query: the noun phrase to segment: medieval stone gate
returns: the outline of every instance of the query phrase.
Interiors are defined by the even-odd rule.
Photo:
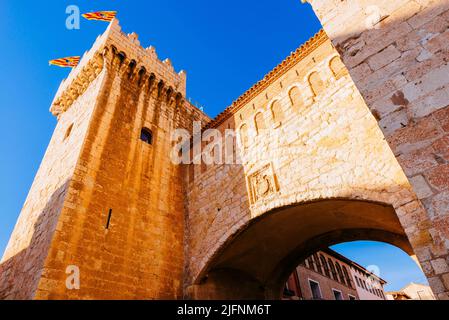
[[[418,259],[436,295],[441,299],[448,298],[449,287],[448,112],[448,1],[325,1],[310,1],[325,28],[290,56],[213,121],[185,100],[186,77],[184,72],[176,73],[169,60],[159,61],[153,47],[142,49],[136,34],[124,35],[115,20],[82,59],[81,63],[60,86],[51,110],[58,118],[58,125],[24,207],[0,267],[0,298],[39,299],[72,298],[123,299],[180,298],[278,298],[289,272],[307,255],[329,245],[351,240],[376,240],[393,244]],[[179,164],[172,162],[173,134],[181,128],[192,132],[195,120],[201,122],[206,139],[200,143],[202,148],[221,154],[216,132],[237,131],[239,163]],[[79,290],[69,290],[65,284],[69,266],[80,268],[81,284]],[[373,5],[379,11],[378,22],[366,23]],[[146,136],[145,142],[138,139],[143,132]]]

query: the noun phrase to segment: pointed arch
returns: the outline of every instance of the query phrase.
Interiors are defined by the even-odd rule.
[[[343,270],[344,276],[346,280],[347,284],[350,288],[353,288],[353,286],[351,278],[349,275],[349,273],[345,265],[342,266]]]
[[[333,263],[332,259],[328,258],[328,262],[332,276],[332,278],[336,281],[338,281],[337,273],[335,267],[334,263]]]

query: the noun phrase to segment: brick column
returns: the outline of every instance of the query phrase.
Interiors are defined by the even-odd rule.
[[[334,45],[340,53],[355,83],[378,122],[396,157],[407,175],[426,211],[421,217],[407,217],[406,221],[414,220],[413,228],[404,227],[433,289],[436,296],[441,299],[449,299],[449,79],[449,0],[309,0]]]

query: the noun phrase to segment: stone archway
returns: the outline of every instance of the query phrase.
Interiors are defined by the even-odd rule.
[[[404,231],[393,207],[384,203],[342,199],[330,199],[281,207],[266,213],[249,222],[228,239],[211,258],[187,292],[191,299],[275,299],[280,298],[282,288],[291,272],[298,264],[314,252],[339,243],[360,240],[369,240],[389,243],[400,248],[408,254],[414,256],[413,250]]]

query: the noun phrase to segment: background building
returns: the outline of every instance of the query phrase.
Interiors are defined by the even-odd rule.
[[[357,292],[360,300],[386,300],[386,295],[384,291],[384,287],[386,283],[386,281],[354,262],[352,262],[351,271],[353,277],[355,281],[356,287]]]
[[[386,281],[377,276],[351,260],[330,249],[327,249],[314,254],[308,258],[300,265],[296,269],[289,278],[284,291],[284,299],[299,300],[299,299],[310,300],[386,300],[386,296],[383,289]]]
[[[412,282],[408,285],[399,291],[391,292],[387,292],[387,299],[390,300],[435,300],[435,297],[431,289],[428,285],[418,284]]]

